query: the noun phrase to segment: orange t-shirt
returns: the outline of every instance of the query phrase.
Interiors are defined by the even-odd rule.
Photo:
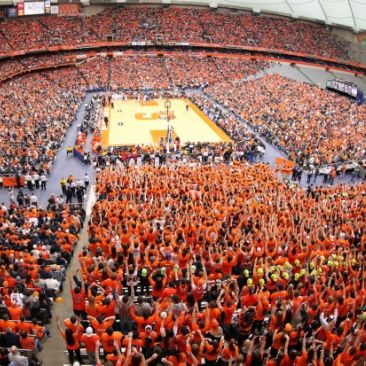
[[[69,350],[76,350],[80,348],[80,344],[78,339],[79,335],[78,333],[73,333],[74,341],[73,345],[70,345],[66,343],[66,348]],[[61,334],[64,339],[66,339],[66,336],[64,331],[62,331]]]
[[[104,351],[108,353],[112,353],[114,349],[114,341],[116,341],[120,344],[123,337],[122,333],[120,332],[115,331],[110,337],[107,333],[103,333],[100,338]]]
[[[35,337],[33,337],[27,336],[26,338],[20,337],[19,340],[22,349],[32,350],[32,352],[35,348]]]
[[[20,320],[20,316],[21,316],[23,312],[23,308],[19,306],[13,307],[14,306],[10,306],[9,308],[8,306],[8,311],[10,316],[12,320]]]
[[[88,334],[83,334],[81,337],[80,341],[84,344],[87,351],[94,352],[96,347],[96,343],[99,339],[99,336],[95,334],[93,334],[90,336],[86,335]]]

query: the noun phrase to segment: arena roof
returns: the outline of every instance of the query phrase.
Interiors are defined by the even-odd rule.
[[[145,3],[154,4],[158,3],[169,4],[194,5],[207,5],[213,8],[221,7],[236,8],[253,11],[257,13],[270,13],[308,20],[319,21],[329,25],[340,26],[344,26],[352,29],[357,32],[366,30],[366,0],[80,0],[81,3],[86,5],[99,3],[108,4],[122,3],[141,4]],[[0,0],[0,5],[9,5],[20,0]]]
[[[212,0],[205,3],[213,7],[222,6],[248,9],[258,12],[268,12],[297,18],[301,18],[322,21],[327,24],[332,25],[340,25],[350,27],[355,31],[366,30],[366,0]],[[162,0],[163,3],[179,4],[180,3],[201,4],[205,1],[199,0]]]

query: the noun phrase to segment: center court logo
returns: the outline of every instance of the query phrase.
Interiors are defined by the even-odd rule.
[[[167,119],[167,115],[166,112],[162,111],[158,112],[148,113],[136,113],[135,115],[135,119],[138,120],[165,120]],[[169,119],[171,120],[177,118],[172,110],[170,113],[169,111]]]

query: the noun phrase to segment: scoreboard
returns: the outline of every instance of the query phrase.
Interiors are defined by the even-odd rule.
[[[366,99],[363,91],[354,83],[345,81],[341,79],[336,79],[334,80],[328,80],[326,84],[326,89],[330,90],[353,99],[360,105],[365,103]]]
[[[58,14],[59,10],[58,7],[57,0],[47,0],[43,1],[19,1],[15,6],[11,6],[6,9],[6,17],[14,17],[31,16],[49,14]],[[3,0],[0,0],[0,5],[1,5]]]
[[[357,97],[358,89],[357,85],[353,83],[338,79],[334,79],[336,80],[328,80],[326,85],[328,90],[329,89],[334,90],[345,94],[351,97],[355,98]]]
[[[36,1],[38,2],[24,2],[24,15],[38,15],[45,14],[45,2],[41,1]],[[19,3],[18,6],[22,4],[20,3]]]

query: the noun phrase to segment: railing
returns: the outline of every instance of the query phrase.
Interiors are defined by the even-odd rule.
[[[351,44],[354,50],[352,54],[356,57],[356,61],[345,60],[317,55],[303,53],[280,49],[248,46],[243,45],[227,44],[224,45],[215,43],[193,42],[167,42],[158,45],[154,42],[150,41],[136,42],[110,41],[104,41],[102,42],[88,42],[81,45],[63,45],[46,47],[37,49],[19,50],[0,54],[0,59],[10,58],[13,57],[41,53],[91,49],[95,49],[109,47],[109,48],[122,47],[131,47],[138,48],[155,47],[159,48],[164,47],[176,47],[204,49],[230,50],[254,52],[262,54],[271,54],[279,56],[284,56],[297,57],[301,59],[308,60],[330,63],[360,69],[366,72],[366,51],[364,47],[356,44]]]
[[[42,66],[27,68],[18,71],[17,72],[9,74],[4,77],[0,79],[0,83],[5,81],[24,74],[32,73],[32,72],[48,70],[53,69],[66,67],[75,66],[75,62],[67,62],[59,64]]]
[[[325,69],[337,70],[352,73],[359,76],[366,75],[366,65],[362,67],[362,71],[357,71],[350,69],[344,65],[329,65],[308,60],[291,60],[284,58],[271,56],[271,55],[266,56],[260,55],[244,55],[236,53],[225,53],[218,51],[212,54],[213,50],[202,50],[198,52],[194,55],[205,57],[209,56],[221,58],[238,58],[254,60],[263,60],[277,62],[284,62],[315,66]],[[18,76],[38,71],[50,70],[67,67],[72,67],[77,65],[76,54],[73,60],[70,56],[67,62],[60,64],[33,67],[18,71],[7,75],[0,80],[0,83],[11,79]],[[185,53],[181,51],[164,51],[163,54],[174,56],[185,55]],[[87,89],[86,92],[99,92],[106,91],[106,87],[102,87],[98,88]],[[136,55],[133,53],[122,55],[125,56]],[[108,55],[114,55],[111,51]],[[89,57],[88,53],[84,56]]]

